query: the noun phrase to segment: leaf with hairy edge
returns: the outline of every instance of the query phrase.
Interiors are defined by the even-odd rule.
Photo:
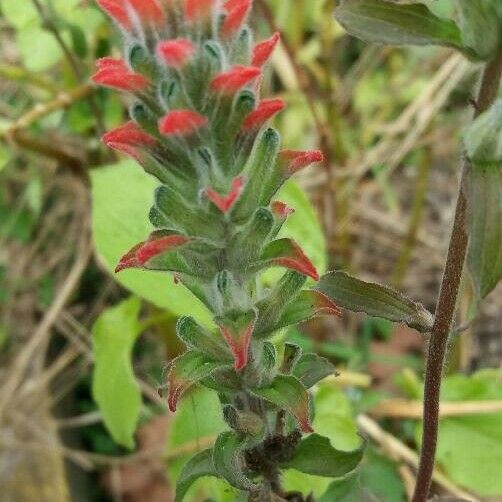
[[[95,360],[92,389],[93,396],[100,409],[105,424],[116,442],[130,449],[134,447],[133,435],[135,431],[140,413],[141,401],[141,395],[139,387],[135,379],[132,366],[132,352],[134,344],[141,330],[140,324],[138,319],[141,303],[137,297],[133,297],[112,308],[105,310],[94,324],[92,332]]]
[[[213,462],[213,449],[207,449],[198,453],[190,459],[184,467],[177,481],[176,490],[175,502],[181,502],[192,484],[200,478],[208,476],[218,477],[218,473],[215,468]]]
[[[213,451],[213,462],[217,472],[222,477],[232,486],[241,490],[253,491],[257,489],[258,485],[254,484],[244,473],[246,465],[243,453],[243,443],[235,433],[230,430],[219,435],[215,443]]]
[[[456,24],[452,21],[435,16],[425,5],[416,3],[407,5],[398,4],[383,0],[344,0],[335,10],[335,16],[339,23],[351,34],[368,42],[393,45],[436,45],[449,46],[468,53],[471,57],[474,52],[463,46],[461,33]]]
[[[269,387],[258,389],[251,391],[258,396],[282,408],[284,408],[294,416],[298,422],[302,431],[308,433],[313,431],[310,421],[309,410],[309,396],[305,388],[299,380],[295,376],[278,375]]]
[[[467,180],[467,188],[469,192],[469,208],[470,240],[467,260],[469,269],[473,278],[479,298],[484,298],[493,290],[502,278],[502,99],[499,99],[489,110],[478,117],[464,133],[464,141],[467,155],[471,163]]]
[[[350,276],[344,272],[336,271],[324,275],[315,288],[325,294],[340,306],[349,310],[359,312],[364,312],[370,316],[384,318],[396,322],[403,322],[421,332],[429,332],[432,326],[433,318],[424,306],[404,296],[391,288],[372,283],[365,282]]]
[[[220,362],[216,362],[204,354],[197,351],[190,350],[175,359],[171,364],[168,379],[168,385],[169,389],[168,400],[169,409],[173,412],[176,411],[178,400],[185,391],[193,385],[206,378],[215,370],[223,364]]]
[[[293,457],[284,467],[298,470],[307,474],[326,477],[336,478],[344,476],[353,471],[359,464],[363,457],[364,447],[350,452],[342,451],[335,449],[327,438],[314,433],[302,440],[297,447]]]
[[[298,378],[305,388],[310,388],[325,378],[336,373],[335,367],[330,361],[325,358],[313,353],[301,355],[293,370],[293,375]]]

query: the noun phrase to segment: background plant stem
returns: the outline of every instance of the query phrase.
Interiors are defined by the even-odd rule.
[[[415,490],[412,502],[425,502],[429,492],[434,465],[438,434],[441,381],[451,325],[453,320],[460,283],[468,245],[468,224],[467,220],[468,196],[466,184],[467,174],[470,167],[464,159],[455,217],[444,273],[437,305],[435,321],[432,331],[429,345],[425,379],[424,398],[423,432],[420,462]],[[496,98],[502,74],[502,53],[485,67],[476,105],[475,117],[487,110]]]

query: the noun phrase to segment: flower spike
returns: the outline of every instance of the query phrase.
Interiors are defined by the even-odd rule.
[[[267,100],[262,100],[258,107],[245,118],[243,125],[244,130],[248,131],[261,128],[265,123],[267,121],[286,107],[286,103],[280,99],[269,99]]]
[[[215,91],[227,94],[233,94],[250,83],[259,76],[261,75],[261,69],[254,67],[235,66],[230,70],[216,76],[212,81],[210,85],[211,89]]]
[[[276,32],[273,36],[268,39],[264,41],[259,43],[254,47],[252,57],[252,65],[259,67],[263,66],[268,60],[280,39],[280,33]]]
[[[322,162],[324,159],[322,152],[318,151],[302,151],[284,150],[280,152],[280,159],[286,162],[286,170],[289,176],[308,166],[314,163]]]
[[[208,188],[203,191],[204,195],[219,208],[222,213],[227,213],[233,206],[237,200],[244,186],[244,178],[241,176],[233,180],[230,193],[226,196],[222,196],[212,189]]]
[[[103,86],[131,92],[138,92],[144,90],[150,83],[146,77],[129,69],[125,61],[108,57],[99,59],[96,63],[97,71],[92,78],[95,83]]]
[[[194,111],[188,110],[173,110],[159,120],[159,130],[163,135],[170,136],[174,135],[185,136],[192,134],[208,123],[208,119]]]
[[[179,69],[192,57],[196,50],[195,46],[190,40],[182,38],[161,42],[157,45],[157,52],[162,59],[168,66]]]

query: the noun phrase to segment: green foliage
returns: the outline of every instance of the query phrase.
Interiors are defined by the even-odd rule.
[[[177,481],[176,490],[175,502],[181,502],[184,498],[187,492],[194,482],[203,477],[210,476],[217,477],[218,473],[214,467],[213,458],[213,449],[207,449],[198,453],[186,463]]]
[[[335,11],[336,18],[351,34],[369,42],[394,45],[441,45],[453,47],[465,51],[460,31],[454,22],[437,17],[424,4],[398,4],[383,0],[342,0],[341,4]]]
[[[95,365],[93,376],[93,396],[100,409],[105,424],[116,442],[131,449],[135,446],[133,437],[139,417],[141,402],[141,393],[134,376],[131,360],[133,347],[141,328],[138,318],[141,304],[139,299],[134,296],[115,307],[107,309],[98,319],[94,325],[92,330]]]
[[[467,129],[464,134],[464,141],[467,155],[471,164],[468,175],[467,187],[469,195],[470,217],[470,241],[468,255],[468,264],[476,289],[477,295],[481,299],[487,296],[496,286],[502,277],[502,120],[502,100],[501,99],[486,112],[477,118]]]
[[[433,317],[422,305],[413,301],[389,287],[365,282],[350,276],[343,272],[330,272],[321,278],[315,289],[325,294],[340,306],[356,312],[364,312],[373,317],[378,317],[397,322],[403,322],[422,332],[428,332],[432,326]]]

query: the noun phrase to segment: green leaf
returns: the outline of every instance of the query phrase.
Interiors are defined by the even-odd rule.
[[[465,132],[464,139],[467,154],[471,164],[468,175],[467,183],[469,206],[469,223],[470,237],[467,263],[473,279],[478,297],[481,299],[487,296],[496,286],[502,277],[502,122],[502,100],[498,100],[488,111],[479,116]]]
[[[20,29],[17,33],[17,40],[20,53],[24,64],[27,69],[34,72],[41,72],[47,70],[56,64],[63,56],[62,50],[55,39],[52,34],[39,27],[30,25]]]
[[[309,412],[309,397],[305,388],[299,380],[295,376],[278,375],[269,387],[258,389],[253,389],[253,393],[276,405],[281,408],[285,408],[289,412],[297,419],[303,431],[311,431]]]
[[[246,467],[243,451],[243,442],[233,431],[227,431],[219,435],[215,443],[213,451],[213,462],[217,472],[222,477],[227,480],[229,484],[238,489],[248,491],[255,490],[259,487],[244,475]]]
[[[144,241],[152,230],[148,216],[155,189],[158,185],[158,181],[147,175],[132,161],[126,160],[114,165],[92,171],[93,233],[97,251],[101,261],[109,272],[114,275],[117,281],[126,288],[161,308],[168,310],[177,316],[190,315],[204,326],[212,326],[212,315],[182,284],[175,285],[169,274],[142,270],[127,270],[117,275],[113,272],[120,258],[130,249],[139,242]]]
[[[175,502],[181,502],[189,489],[195,481],[203,477],[210,476],[219,477],[213,463],[213,449],[207,449],[198,453],[190,459],[184,467],[177,481],[176,490]]]
[[[307,389],[310,388],[328,376],[335,374],[335,368],[329,360],[314,353],[302,355],[294,367],[293,373]]]
[[[319,500],[319,502],[330,502],[334,501],[339,502],[351,502],[355,501],[366,502],[363,489],[361,485],[358,471],[341,479],[335,481],[330,485],[328,489]]]
[[[93,327],[92,332],[95,360],[92,391],[94,399],[98,405],[102,414],[104,422],[114,439],[120,444],[131,449],[135,446],[133,436],[137,425],[141,404],[141,395],[139,387],[134,377],[131,358],[134,344],[141,329],[138,319],[141,304],[139,298],[133,297],[114,307],[106,310],[98,319]]]
[[[335,271],[324,275],[315,288],[329,297],[338,305],[351,311],[364,312],[370,316],[382,318],[397,322],[403,322],[421,332],[427,332],[432,328],[433,316],[419,303],[415,302],[390,288],[372,283],[365,282],[350,276],[343,272]]]
[[[398,4],[382,0],[343,0],[341,4],[335,11],[335,17],[346,30],[353,35],[369,42],[394,45],[440,45],[454,47],[463,51],[467,50],[463,45],[460,31],[454,22],[437,17],[424,4]]]
[[[440,422],[440,430],[437,453],[438,462],[441,468],[453,482],[467,489],[475,492],[482,497],[492,497],[496,499],[502,495],[502,478],[500,474],[500,465],[502,465],[502,412],[442,418]],[[479,401],[502,400],[502,370],[483,370],[471,376],[457,375],[448,376],[444,379],[442,391],[442,401]],[[420,439],[420,423],[417,427],[417,443]]]
[[[294,456],[284,467],[289,468],[293,468],[302,472],[312,475],[335,478],[344,476],[355,469],[359,464],[363,457],[363,448],[348,452],[335,449],[331,444],[329,439],[318,434],[314,433],[303,439],[296,448]]]

